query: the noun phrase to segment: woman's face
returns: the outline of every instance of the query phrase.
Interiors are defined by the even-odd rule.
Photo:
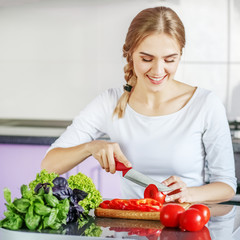
[[[139,45],[133,53],[133,62],[134,70],[136,74],[137,78],[137,86],[142,88],[143,87],[150,91],[156,92],[162,89],[168,82],[172,81],[177,70],[181,55],[180,52],[180,48],[176,41],[175,42],[172,38],[165,34],[152,34],[145,38]]]

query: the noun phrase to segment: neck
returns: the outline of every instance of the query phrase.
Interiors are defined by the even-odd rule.
[[[153,91],[149,91],[146,87],[139,85],[141,84],[136,84],[133,91],[131,95],[131,101],[136,101],[147,106],[152,107],[156,106],[169,100],[175,90],[177,82],[174,80],[170,82],[169,82],[161,89],[155,92]]]

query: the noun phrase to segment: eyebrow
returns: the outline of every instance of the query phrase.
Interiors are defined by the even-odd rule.
[[[175,53],[168,55],[162,57],[165,58],[176,56],[178,55],[178,53]],[[151,57],[155,57],[154,56],[148,53],[142,52],[138,52],[141,54],[146,55]]]

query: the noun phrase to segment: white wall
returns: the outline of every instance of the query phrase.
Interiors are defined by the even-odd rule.
[[[52,0],[0,0],[0,118],[55,119],[70,120],[93,98],[102,91],[110,87],[121,87],[124,83],[123,67],[125,62],[122,56],[122,47],[129,24],[133,17],[142,9],[159,5],[171,6],[179,15],[185,25],[187,42],[185,51],[176,78],[181,81],[213,90],[221,99],[226,107],[229,119],[233,119],[240,115],[240,27],[240,5],[238,0],[203,0],[199,1],[185,0],[171,0],[167,1],[147,0]]]

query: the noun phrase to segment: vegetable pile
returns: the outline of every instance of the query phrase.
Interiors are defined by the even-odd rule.
[[[208,207],[206,205],[202,204],[193,204],[190,208],[186,210],[181,206],[177,204],[171,203],[166,205],[162,208],[162,209],[160,213],[160,220],[162,224],[166,227],[179,227],[181,230],[186,231],[200,231],[210,219],[210,211]]]
[[[44,189],[42,186],[36,194],[31,192],[26,185],[22,185],[21,190],[22,198],[16,199],[12,202],[11,199],[11,193],[9,189],[5,188],[4,191],[4,197],[7,203],[6,205],[8,211],[4,212],[6,218],[0,221],[0,226],[9,229],[13,230],[17,230],[25,226],[29,229],[32,230],[38,229],[39,230],[47,228],[58,229],[62,224],[66,224],[66,221],[69,210],[69,202],[67,198],[61,201],[58,200],[53,194],[51,189],[49,187],[49,193],[45,193]]]
[[[11,199],[11,191],[7,188],[4,189],[4,196],[6,203],[7,211],[3,212],[6,218],[0,221],[0,227],[2,227],[13,230],[17,230],[21,228],[27,228],[31,230],[36,230],[51,229],[55,230],[60,229],[63,224],[86,220],[89,210],[97,207],[102,200],[100,193],[95,187],[91,179],[80,173],[75,176],[72,176],[70,182],[54,173],[49,173],[45,170],[43,170],[37,174],[36,179],[29,184],[29,188],[26,184],[21,186],[21,198],[15,198],[13,203]],[[78,187],[69,187],[73,185]]]

